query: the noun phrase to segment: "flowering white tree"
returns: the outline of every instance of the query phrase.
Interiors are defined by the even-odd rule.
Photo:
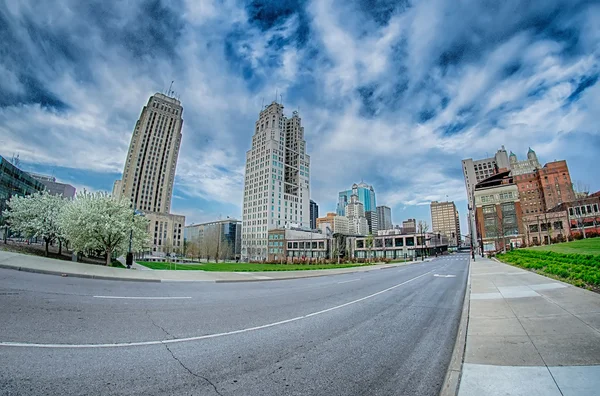
[[[13,230],[29,238],[42,238],[45,243],[45,252],[47,256],[49,244],[62,237],[59,221],[62,212],[69,201],[58,195],[52,195],[45,191],[41,192],[27,196],[13,196],[7,204],[8,208],[4,213],[8,222]]]
[[[148,220],[142,216],[136,216],[128,199],[124,197],[116,198],[102,192],[91,193],[84,191],[77,195],[76,199],[65,208],[60,219],[60,223],[64,234],[67,238],[75,251],[82,252],[93,250],[103,250],[106,255],[106,265],[110,265],[113,252],[120,253],[127,251],[129,247],[130,235],[132,236],[132,251],[138,251],[147,247],[149,242],[149,235],[147,231]]]

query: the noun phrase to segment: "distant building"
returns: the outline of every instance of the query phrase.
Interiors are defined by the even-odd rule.
[[[373,187],[363,182],[357,184],[353,184],[351,189],[339,192],[337,208],[336,213],[343,216],[346,215],[345,209],[353,194],[358,196],[358,201],[363,204],[365,212],[376,211],[376,199]]]
[[[369,231],[368,223],[365,214],[364,207],[362,203],[358,201],[358,196],[355,194],[353,194],[350,201],[345,208],[346,216],[348,219],[348,233],[352,235],[367,235]]]
[[[7,207],[7,202],[14,196],[25,196],[34,194],[41,191],[45,190],[45,185],[40,181],[34,178],[26,172],[21,170],[0,155],[0,225],[5,225],[3,214]],[[4,237],[4,228],[0,229],[0,234]]]
[[[379,229],[379,222],[378,218],[377,213],[376,211],[365,211],[365,216],[367,220],[368,228],[368,233],[372,234],[376,234]]]
[[[496,174],[476,184],[474,192],[476,215],[476,223],[479,246],[486,252],[502,251],[505,243],[508,249],[508,245],[519,247],[523,238],[522,213],[518,189],[510,173],[510,169]]]
[[[370,237],[359,237],[353,238],[353,243],[350,250],[355,258],[374,258],[405,259],[410,260],[424,255],[429,256],[433,255],[437,252],[442,253],[448,250],[448,242],[446,238],[442,236],[438,239],[437,234],[429,232],[424,235],[413,233],[401,233],[396,230],[382,230],[372,237],[372,245],[370,245]]]
[[[430,205],[432,225],[432,230],[434,233],[439,232],[445,236],[449,241],[450,246],[459,246],[461,241],[459,215],[454,202],[444,202],[432,201]]]
[[[402,228],[403,232],[407,234],[416,233],[416,219],[412,218],[414,219],[408,219],[402,222]]]
[[[387,206],[377,206],[378,230],[388,230],[393,229],[391,210],[391,208]]]
[[[322,232],[325,235],[337,233],[346,235],[349,234],[349,219],[345,216],[340,216],[332,212],[328,212],[326,216],[324,217],[317,218],[316,223],[316,228]]]
[[[536,155],[535,151],[529,148],[526,160],[518,161],[516,154],[511,151],[509,158],[509,168],[511,171],[511,175],[515,176],[534,172],[541,167]]]
[[[329,258],[329,254],[331,247],[331,238],[321,233],[318,233],[307,230],[289,229],[273,229],[268,232],[268,261],[286,261],[296,259],[322,259]]]
[[[183,123],[181,102],[177,99],[160,93],[157,93],[150,97],[134,127],[121,181],[117,180],[113,186],[113,196],[118,197],[122,196],[131,200],[133,208],[143,212],[150,221],[148,230],[153,237],[151,254],[157,256],[183,251],[183,228],[185,224],[185,216],[170,214],[173,187],[176,167],[182,136],[181,132]]]
[[[225,259],[239,259],[241,254],[241,232],[242,222],[238,220],[229,218],[227,219],[185,226],[184,237],[187,243],[197,243],[200,248],[203,244],[208,242],[210,238],[214,238],[209,242],[215,243],[217,237],[219,243],[222,243],[224,247],[220,251],[227,253]]]
[[[310,228],[313,229],[317,229],[316,220],[319,216],[319,211],[318,204],[314,201],[311,198],[310,203]]]
[[[43,175],[29,172],[30,175],[35,179],[40,181],[45,186],[47,191],[52,195],[57,195],[61,196],[65,198],[74,198],[76,193],[76,189],[72,185],[64,183],[56,182],[56,178],[51,176]]]

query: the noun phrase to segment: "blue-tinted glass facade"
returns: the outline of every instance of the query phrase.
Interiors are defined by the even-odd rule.
[[[372,187],[362,183],[359,185],[354,185],[352,189],[339,192],[338,201],[336,211],[337,215],[345,216],[345,209],[350,200],[351,195],[354,193],[358,195],[358,199],[364,206],[365,212],[370,211],[376,212],[376,198],[375,193]]]
[[[3,211],[7,208],[6,203],[11,197],[16,195],[21,196],[30,195],[45,189],[45,186],[39,181],[30,176],[29,174],[19,169],[11,163],[1,156],[0,157],[0,224],[3,224],[4,220],[2,216]]]

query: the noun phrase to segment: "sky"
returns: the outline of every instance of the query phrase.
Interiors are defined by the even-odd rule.
[[[47,173],[80,189],[111,191],[114,180],[120,179],[133,127],[150,95],[167,90],[171,81],[184,106],[183,138],[177,167],[172,213],[187,215],[186,223],[241,216],[245,153],[250,147],[254,124],[262,105],[277,99],[283,102],[286,114],[299,110],[311,159],[311,198],[319,204],[320,214],[335,210],[338,192],[362,180],[375,187],[378,205],[390,205],[395,225],[407,218],[430,220],[429,203],[433,200],[455,200],[466,234],[466,195],[460,160],[492,156],[502,144],[523,160],[529,146],[535,150],[542,164],[559,159],[567,159],[572,179],[589,186],[592,191],[600,190],[597,161],[600,150],[600,5],[598,1],[512,0],[337,1],[331,0],[300,1],[160,0],[133,1],[99,0],[16,1],[2,0],[0,4],[0,154],[8,159],[18,154],[23,170]]]

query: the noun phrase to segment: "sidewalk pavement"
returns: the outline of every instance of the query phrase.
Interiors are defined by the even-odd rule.
[[[478,257],[476,262],[471,261],[471,285],[468,329],[462,374],[458,396],[526,395],[563,396],[576,395],[600,395],[600,295],[527,271],[495,261]]]
[[[386,264],[380,264],[363,267],[354,267],[323,270],[287,271],[248,272],[216,272],[125,269],[67,261],[10,252],[0,251],[0,268],[7,268],[30,272],[99,279],[154,282],[181,282],[185,281],[208,282],[239,282],[293,279],[363,272],[400,266],[415,263],[413,262]],[[134,268],[139,265],[135,263]]]

